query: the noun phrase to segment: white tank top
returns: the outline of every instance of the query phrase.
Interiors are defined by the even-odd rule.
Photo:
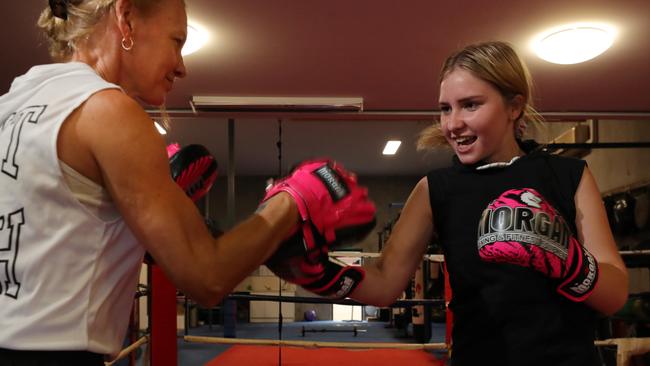
[[[103,80],[87,65],[82,62],[36,66],[24,75],[15,79],[9,92],[0,98],[0,347],[11,349],[44,350],[81,350],[114,355],[121,349],[137,284],[144,249],[140,246],[120,216],[110,220],[111,205],[106,206],[104,211],[87,209],[71,192],[71,185],[63,177],[57,154],[57,138],[61,125],[68,115],[97,91],[119,87]]]
[[[119,218],[119,212],[114,204],[112,199],[108,193],[103,187],[75,170],[64,162],[59,160],[62,173],[64,179],[74,197],[81,203],[94,215],[103,221],[112,221]]]

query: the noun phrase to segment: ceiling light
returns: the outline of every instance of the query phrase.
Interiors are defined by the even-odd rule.
[[[242,97],[220,96],[193,96],[190,103],[194,109],[205,110],[256,111],[363,111],[363,98],[357,97]]]
[[[532,47],[535,53],[541,58],[549,62],[557,64],[571,64],[580,63],[595,58],[607,50],[613,43],[616,35],[616,31],[614,27],[605,24],[593,23],[575,23],[554,28],[544,32],[536,37],[532,42]]]
[[[205,28],[198,24],[192,21],[188,22],[187,34],[187,38],[182,50],[181,53],[184,57],[188,55],[195,52],[201,48],[208,42],[209,38],[209,34]]]
[[[388,140],[386,144],[382,153],[384,155],[395,155],[398,149],[401,144],[401,141],[397,140]]]
[[[156,121],[154,121],[154,124],[156,128],[161,135],[166,135],[167,133],[167,131]]]

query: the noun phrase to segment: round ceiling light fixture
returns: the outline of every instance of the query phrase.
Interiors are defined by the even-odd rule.
[[[575,23],[553,28],[542,33],[536,37],[532,42],[532,47],[535,53],[541,58],[549,62],[557,64],[574,64],[584,62],[592,59],[598,56],[610,48],[616,37],[616,29],[609,25],[601,23]]]
[[[195,22],[189,20],[187,30],[187,38],[182,50],[181,55],[186,56],[197,51],[201,48],[208,42],[209,38],[209,34],[207,30],[203,27]]]

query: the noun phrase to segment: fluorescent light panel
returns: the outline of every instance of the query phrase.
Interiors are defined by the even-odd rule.
[[[257,111],[261,110],[296,111],[363,111],[363,98],[357,97],[244,97],[222,96],[193,96],[191,102],[194,107],[198,109],[221,110],[248,110]]]
[[[386,144],[382,153],[384,155],[395,155],[397,151],[401,144],[401,141],[397,140],[388,140]]]

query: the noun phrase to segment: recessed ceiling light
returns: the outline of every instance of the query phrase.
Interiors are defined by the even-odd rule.
[[[536,37],[532,42],[532,47],[535,53],[541,58],[549,62],[559,64],[572,64],[584,62],[598,56],[607,50],[613,43],[616,36],[616,32],[615,28],[609,25],[600,23],[575,23],[553,28],[544,32]]]
[[[156,128],[161,135],[166,135],[167,133],[167,131],[156,121],[154,121],[154,124]]]
[[[397,140],[389,140],[391,141],[387,141],[387,142],[382,153],[384,155],[394,155],[397,151],[400,145],[401,145],[401,141]]]
[[[201,48],[208,42],[209,38],[209,34],[207,30],[203,27],[197,23],[193,21],[188,21],[187,38],[185,43],[181,52],[184,57],[190,54],[195,52]]]

